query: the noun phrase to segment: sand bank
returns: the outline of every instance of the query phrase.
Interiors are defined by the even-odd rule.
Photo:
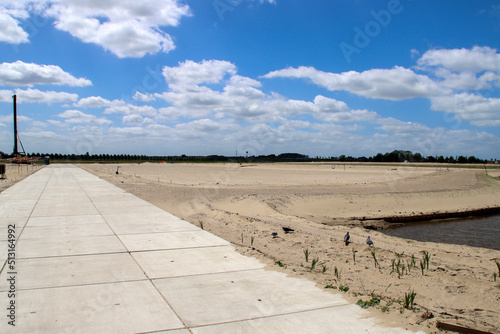
[[[156,205],[233,243],[241,253],[256,257],[268,264],[268,269],[309,278],[322,287],[350,289],[343,294],[354,302],[371,299],[374,295],[382,300],[380,304],[370,308],[384,323],[431,332],[435,330],[435,322],[439,320],[492,332],[500,332],[500,277],[496,283],[493,275],[498,270],[493,260],[500,259],[500,251],[462,246],[411,241],[387,236],[379,232],[364,228],[374,223],[366,218],[419,215],[472,210],[500,206],[500,185],[498,172],[489,172],[489,176],[477,169],[452,169],[428,167],[341,165],[301,164],[262,164],[244,167],[234,164],[120,164],[120,174],[116,175],[117,165],[92,164],[79,166]],[[415,311],[403,309],[401,303],[406,293],[416,292]],[[422,250],[430,254],[429,269],[421,270]],[[345,246],[342,240],[346,231],[350,231],[352,244]],[[364,243],[369,234],[375,243],[373,250]],[[281,227],[293,228],[294,232],[286,235]],[[423,320],[422,316],[431,312],[434,318]],[[399,271],[391,264],[400,262]],[[313,259],[319,262],[311,269]],[[271,237],[273,232],[279,233],[277,238]],[[310,254],[307,262],[305,256],[306,251]]]
[[[5,164],[6,168],[6,175],[5,173],[6,178],[0,180],[0,192],[16,183],[35,172],[44,166],[40,164],[25,165],[21,164],[22,165],[13,164],[9,162],[0,162],[0,164]]]

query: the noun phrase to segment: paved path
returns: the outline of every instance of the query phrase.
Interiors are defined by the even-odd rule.
[[[288,277],[282,273],[264,270],[260,261],[237,254],[229,243],[142,200],[76,167],[52,165],[43,169],[0,194],[0,333],[169,333],[173,334],[200,333],[407,333],[401,329],[377,327],[374,319],[368,318],[362,309],[345,301],[340,295],[322,291],[312,281]],[[9,225],[15,232],[15,263],[8,261]],[[15,318],[15,327],[8,324]]]

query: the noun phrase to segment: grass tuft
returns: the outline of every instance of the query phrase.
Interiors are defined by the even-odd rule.
[[[372,297],[370,300],[366,301],[358,300],[357,305],[364,309],[375,306],[380,304],[380,299],[376,297]]]
[[[307,248],[303,250],[305,257],[306,262],[309,262],[309,258],[310,252],[308,246]]]
[[[375,268],[379,267],[380,269],[380,266],[377,259],[376,255],[375,250],[370,249],[371,254],[374,260],[374,262]]]
[[[403,307],[407,309],[412,310],[414,306],[414,301],[417,294],[416,294],[413,290],[408,293],[405,293]]]
[[[426,267],[424,268],[429,270],[429,264],[431,256],[430,255],[427,251],[422,251],[423,255],[423,262],[425,266]]]
[[[341,270],[340,272],[336,266],[334,268],[334,273],[335,277],[339,280],[341,279]]]
[[[275,264],[282,268],[286,268],[285,269],[288,267],[284,264],[279,260],[278,260],[274,262],[276,263]]]
[[[317,258],[313,258],[311,264],[310,269],[309,267],[310,271],[313,271],[318,264],[319,262],[319,257],[315,257]]]
[[[338,288],[338,290],[343,292],[347,292],[349,291],[349,287],[346,285],[340,285]]]

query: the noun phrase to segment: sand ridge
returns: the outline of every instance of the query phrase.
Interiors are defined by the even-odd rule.
[[[336,293],[341,285],[349,287],[349,291],[344,294],[354,302],[370,299],[375,295],[382,300],[378,306],[370,308],[384,323],[417,330],[434,331],[436,319],[493,332],[500,332],[500,282],[493,282],[493,273],[497,270],[493,259],[500,259],[500,251],[462,246],[408,241],[363,228],[366,223],[352,218],[364,216],[376,217],[473,209],[500,206],[500,181],[476,169],[421,168],[393,166],[334,165],[306,164],[262,164],[244,167],[234,164],[123,164],[116,175],[117,165],[92,164],[79,166],[168,211],[233,243],[241,253],[256,257],[268,265],[269,269],[309,278],[323,288],[328,285]],[[401,301],[410,290],[416,292],[416,311],[402,310]],[[401,275],[393,270],[392,261],[399,259],[407,265],[415,259],[415,265]],[[430,253],[430,268],[422,274],[418,263],[423,257],[422,250]],[[341,242],[346,231],[350,231],[352,243],[347,247]],[[375,241],[374,249],[369,248],[364,242],[368,234]],[[426,312],[431,312],[435,318],[418,323]],[[285,235],[282,226],[293,228],[295,233]],[[312,261],[315,257],[319,260],[315,268],[311,269]],[[373,249],[379,265],[374,264]],[[272,231],[278,233],[277,239],[271,236]],[[305,260],[306,249],[311,255]]]

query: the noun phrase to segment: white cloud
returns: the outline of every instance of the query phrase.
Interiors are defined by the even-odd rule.
[[[180,62],[178,67],[169,67],[167,66],[163,68],[163,74],[167,82],[171,88],[176,88],[201,84],[204,83],[217,83],[221,81],[226,74],[236,74],[236,66],[230,62],[217,60],[203,60],[200,64],[190,60],[186,60],[184,63]]]
[[[440,83],[443,86],[451,88],[455,90],[482,90],[487,89],[491,87],[491,83],[494,83],[495,81],[500,82],[500,76],[490,71],[487,72],[478,77],[475,72],[462,72],[456,73],[444,68],[439,68],[435,70],[435,75],[443,79]]]
[[[311,67],[288,68],[281,70],[273,71],[263,76],[265,78],[307,78],[317,85],[332,91],[347,91],[364,97],[376,99],[384,99],[396,101],[410,99],[418,97],[429,97],[449,93],[450,91],[440,86],[427,76],[418,74],[409,69],[397,66],[392,69],[374,69],[361,72],[352,71],[340,73],[323,72]]]
[[[141,1],[129,0],[116,1],[112,0],[104,0],[96,2],[90,1],[67,0],[65,1],[52,1],[52,6],[44,13],[56,19],[55,27],[59,29],[65,31],[87,43],[93,43],[101,46],[121,58],[128,57],[141,57],[147,54],[154,54],[160,52],[167,53],[175,48],[172,38],[160,28],[162,27],[178,25],[182,17],[191,15],[189,7],[177,0],[145,0]]]
[[[104,110],[104,114],[122,114],[126,115],[133,114],[139,114],[147,116],[154,116],[158,113],[157,109],[151,106],[137,106],[126,103],[120,100],[114,100],[110,106]]]
[[[111,124],[112,122],[104,117],[100,118],[96,117],[95,115],[87,114],[77,110],[67,110],[63,113],[56,115],[59,117],[64,118],[66,123],[75,124],[91,124],[102,125]]]
[[[0,12],[0,41],[5,42],[11,44],[16,44],[25,43],[29,42],[28,38],[28,34],[20,27],[20,22],[12,16],[5,13]]]
[[[497,50],[489,47],[482,47],[476,46],[471,49],[452,49],[430,50],[424,53],[424,54],[418,61],[419,66],[441,66],[456,71],[469,71],[475,73],[486,71],[500,71],[500,55]]]
[[[170,90],[161,94],[154,94],[155,97],[167,101],[172,107],[161,109],[156,121],[172,121],[179,117],[198,118],[206,118],[210,116],[220,118],[228,116],[240,120],[268,123],[283,123],[285,117],[301,115],[311,115],[319,120],[335,122],[371,121],[378,117],[376,113],[365,110],[351,110],[344,102],[319,96],[312,102],[297,100],[289,100],[275,93],[268,95],[259,89],[263,85],[257,80],[236,74],[236,68],[233,64],[223,61],[205,61],[198,63],[187,61],[176,67],[167,67],[163,70],[167,80],[173,83],[169,85]],[[199,85],[203,83],[214,83],[225,84],[220,91]],[[227,74],[232,74],[227,80],[222,81]]]
[[[31,103],[51,103],[70,102],[75,102],[78,98],[79,95],[65,92],[42,91],[35,89],[31,89],[23,90],[17,89],[16,91],[17,99],[18,103],[26,102]]]
[[[149,116],[154,116],[159,112],[156,108],[147,105],[143,106],[137,106],[127,103],[122,100],[115,100],[111,101],[103,98],[99,96],[90,96],[92,97],[83,98],[73,105],[76,107],[91,108],[106,108],[104,111],[105,114],[122,114],[126,115],[135,114],[139,114]]]
[[[122,122],[125,124],[135,125],[144,124],[153,124],[154,122],[149,118],[144,118],[140,115],[136,114],[130,114],[132,115],[127,115],[123,117]]]
[[[111,106],[112,102],[103,98],[99,96],[90,96],[92,97],[83,98],[79,100],[78,101],[75,105],[76,107],[91,108],[95,108]]]
[[[12,96],[15,94],[12,91],[8,90],[0,90],[0,102],[11,102],[13,101]]]
[[[487,98],[483,96],[469,93],[461,93],[453,95],[437,97],[432,99],[431,109],[433,110],[442,111],[454,114],[459,121],[467,121],[474,125],[483,127],[490,126],[500,126],[500,98],[495,98],[491,97]]]
[[[54,120],[47,120],[47,124],[48,122],[49,124],[57,126],[62,127],[66,126],[66,124],[60,121]]]
[[[136,91],[135,95],[132,97],[134,101],[149,102],[155,100],[156,98],[154,94],[144,94],[138,91]]]
[[[0,116],[0,122],[7,123],[13,123],[13,115],[3,115],[5,116]],[[21,115],[17,115],[17,121],[20,122],[24,122],[31,121],[32,119],[26,116]]]
[[[23,138],[40,140],[41,139],[54,139],[58,138],[60,139],[64,139],[64,136],[55,133],[51,131],[34,131],[30,132],[23,132]]]
[[[29,86],[37,84],[46,85],[61,85],[78,86],[80,87],[92,85],[90,80],[83,78],[77,78],[62,70],[59,66],[51,65],[42,65],[31,63],[26,63],[19,60],[13,63],[5,63],[0,64],[0,85],[19,86]]]
[[[471,49],[451,49],[429,50],[418,60],[419,69],[435,74],[436,77],[443,80],[437,82],[442,86],[451,88],[455,90],[480,90],[489,89],[494,85],[500,88],[500,55],[497,50],[489,47],[480,47],[476,46]]]
[[[107,22],[100,24],[97,19],[84,19],[80,21],[72,17],[67,18],[61,18],[55,27],[68,32],[85,42],[98,44],[102,46],[107,50],[115,54],[120,58],[133,57],[139,58],[148,53],[153,54],[157,53],[161,51],[167,53],[175,48],[173,41],[169,35],[158,30],[147,26],[138,21],[134,20],[119,22]]]
[[[45,128],[45,127],[49,126],[49,124],[45,122],[39,121],[32,121],[32,126],[37,127]]]
[[[54,0],[18,1],[4,0],[0,6],[3,11],[0,15],[0,41],[15,44],[28,42],[28,33],[22,29],[20,21],[28,18],[31,13],[54,19],[56,28],[67,32],[86,43],[93,43],[99,45],[120,57],[141,57],[149,53],[168,52],[175,48],[172,38],[161,29],[167,27],[177,26],[182,18],[191,15],[189,6],[178,0],[120,0],[83,1],[75,0]]]
[[[377,129],[383,130],[390,133],[395,134],[411,134],[413,137],[416,133],[427,134],[432,130],[424,125],[420,123],[408,122],[401,121],[391,117],[389,118],[380,118],[375,122],[380,125]]]
[[[193,121],[176,125],[176,129],[190,135],[196,135],[202,132],[216,133],[217,132],[224,131],[235,128],[234,124],[231,124],[226,122],[216,121],[209,119],[200,119]]]
[[[109,130],[110,135],[112,136],[113,140],[123,142],[121,141],[127,142],[130,138],[132,136],[141,138],[141,143],[135,143],[140,145],[142,143],[149,142],[152,140],[157,143],[158,140],[165,140],[172,137],[173,129],[169,127],[163,125],[155,124],[150,124],[145,126],[118,127],[111,127]]]

